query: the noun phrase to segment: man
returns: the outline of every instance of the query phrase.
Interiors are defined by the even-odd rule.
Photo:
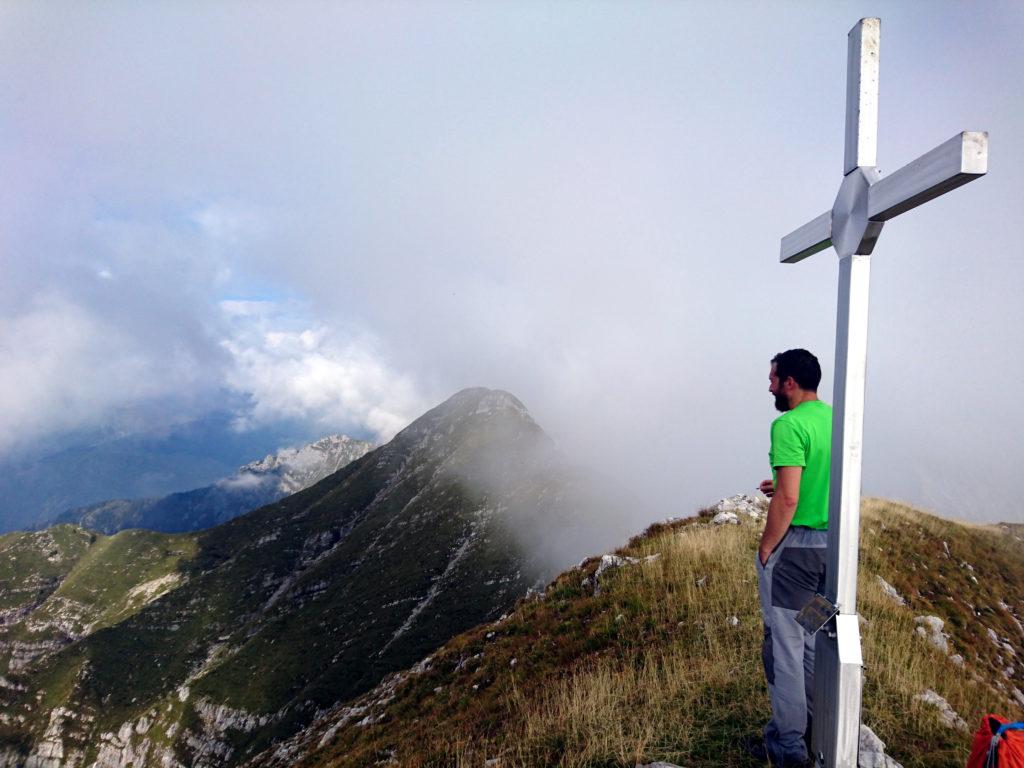
[[[751,751],[769,759],[773,766],[797,766],[807,764],[813,691],[814,641],[795,621],[796,614],[811,597],[824,588],[831,445],[832,408],[816,397],[822,371],[816,357],[804,349],[793,349],[776,355],[771,362],[769,390],[781,415],[771,424],[771,446],[769,457],[774,479],[762,481],[759,489],[771,498],[757,559],[760,601],[764,619],[763,660],[773,715],[764,729],[763,743],[754,742]]]

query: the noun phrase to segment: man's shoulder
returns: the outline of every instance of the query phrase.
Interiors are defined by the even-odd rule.
[[[786,411],[773,420],[770,427],[770,432],[773,442],[792,435],[801,431],[801,420],[793,418],[794,411]]]
[[[832,412],[832,406],[825,402],[820,400],[816,400],[806,402],[791,410],[784,413],[775,420],[778,421],[787,417],[795,421],[815,420],[822,418],[831,418]]]
[[[829,404],[819,400],[815,400],[802,404],[796,408],[782,413],[772,421],[771,427],[773,431],[780,427],[793,427],[802,426],[808,423],[823,419],[831,422],[832,408]]]
[[[812,418],[820,418],[824,416],[831,417],[831,406],[823,400],[814,400],[805,404],[809,405],[814,407],[806,410],[808,416]]]
[[[815,408],[809,412],[812,417],[832,419],[831,418],[833,410],[831,405],[823,401],[819,400],[814,402]]]
[[[801,419],[798,413],[799,408],[795,408],[782,413],[773,420],[772,425],[773,428],[778,425],[798,423]]]

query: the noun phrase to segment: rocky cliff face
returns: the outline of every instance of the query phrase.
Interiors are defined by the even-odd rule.
[[[182,532],[212,527],[313,485],[371,450],[371,444],[342,435],[332,435],[300,448],[288,448],[242,467],[234,474],[205,487],[151,499],[115,499],[67,511],[57,517],[53,523],[69,523],[108,534],[129,528],[141,528],[169,532]]]
[[[376,686],[390,672],[407,667],[462,630],[500,615],[527,589],[553,575],[556,566],[540,544],[560,541],[562,558],[578,558],[586,529],[573,507],[559,454],[519,401],[505,392],[477,389],[462,392],[420,418],[388,444],[351,463],[320,482],[281,501],[209,530],[177,536],[129,530],[108,538],[66,525],[40,534],[17,534],[0,539],[26,567],[0,581],[4,652],[0,659],[0,765],[69,766],[225,766],[239,763],[304,727],[320,712]],[[57,548],[44,538],[59,536]]]

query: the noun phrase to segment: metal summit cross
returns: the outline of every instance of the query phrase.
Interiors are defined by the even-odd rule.
[[[876,18],[863,19],[849,32],[844,177],[832,209],[782,238],[780,261],[793,264],[832,245],[839,255],[839,266],[831,478],[826,596],[839,610],[834,624],[817,633],[812,752],[816,765],[832,768],[857,768],[861,708],[862,660],[856,601],[861,483],[861,463],[867,343],[870,256],[884,222],[987,173],[987,132],[963,132],[891,174],[882,177],[876,166],[880,21]]]

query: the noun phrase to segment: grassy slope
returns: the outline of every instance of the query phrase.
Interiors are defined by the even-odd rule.
[[[336,708],[309,737],[300,766],[360,766],[393,759],[403,766],[478,765],[500,756],[502,766],[624,766],[660,759],[688,766],[751,766],[737,745],[742,736],[757,730],[769,712],[760,661],[761,625],[752,563],[761,526],[747,520],[740,526],[711,527],[696,519],[653,528],[619,552],[639,557],[659,553],[657,561],[611,571],[598,597],[580,585],[597,561],[559,576],[541,600],[522,601],[509,618],[459,635],[432,657],[427,671],[405,674],[398,683],[354,702],[360,709],[347,721]],[[983,713],[993,711],[1021,720],[1024,712],[1007,697],[1011,685],[1024,689],[1024,672],[1011,652],[991,641],[990,627],[1024,659],[1024,630],[1003,606],[1024,615],[1024,548],[1019,538],[999,530],[944,521],[896,504],[869,500],[863,516],[860,596],[865,664],[864,719],[888,745],[888,752],[907,767],[964,765],[971,735],[942,724],[934,708],[914,698],[927,688],[937,691],[974,727]],[[915,633],[914,616],[931,614],[945,618],[951,649],[966,659],[962,668]],[[892,583],[909,603],[901,607],[883,593],[877,575]],[[330,735],[326,728],[339,721],[345,723]]]
[[[65,641],[115,624],[139,611],[149,602],[179,585],[178,566],[195,555],[195,541],[187,536],[174,536],[133,529],[110,537],[67,525],[61,525],[41,532],[9,534],[0,538],[0,607],[13,611],[3,636],[5,640],[26,642]]]
[[[10,534],[0,538],[0,594],[7,607],[17,605],[27,613],[3,629],[4,646],[51,644],[55,649],[71,641],[72,637],[98,632],[133,617],[151,601],[180,585],[179,567],[196,553],[193,538],[136,530],[127,531],[108,537],[65,524],[39,532]],[[15,685],[27,680],[40,666],[49,668],[46,685],[38,689],[42,693],[21,695],[15,688],[0,690],[0,710],[12,718],[0,725],[0,743],[13,745],[28,741],[18,722],[36,722],[37,729],[45,726],[50,708],[63,704],[79,681],[85,658],[76,653],[42,654],[25,669],[7,672],[8,652],[0,656],[3,668]],[[129,664],[130,657],[121,659],[122,668]],[[45,585],[34,593],[30,588],[37,584]]]
[[[96,538],[88,533],[67,524],[39,532],[19,532],[0,536],[0,612],[26,610],[46,599],[60,584]]]
[[[63,603],[70,602],[82,606],[84,615],[89,619],[87,629],[93,631],[116,624],[140,610],[148,603],[181,584],[179,565],[195,556],[196,545],[193,537],[168,535],[142,530],[128,530],[110,537],[98,536],[96,541],[80,559],[48,601],[36,613],[34,617],[56,619]]]

